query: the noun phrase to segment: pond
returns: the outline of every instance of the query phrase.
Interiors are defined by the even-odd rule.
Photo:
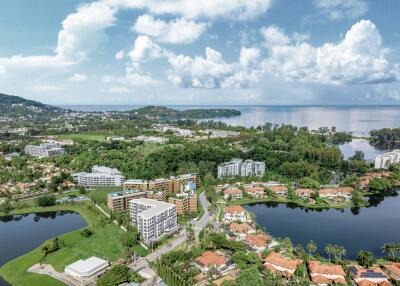
[[[381,247],[384,243],[391,242],[400,243],[400,195],[395,191],[390,197],[374,196],[369,198],[371,205],[369,208],[336,210],[334,209],[314,210],[283,204],[263,203],[248,205],[244,206],[246,210],[252,212],[255,216],[256,223],[258,224],[274,237],[289,237],[295,245],[300,243],[305,247],[307,243],[311,240],[317,243],[320,255],[325,255],[323,248],[329,243],[343,246],[347,250],[347,254],[345,258],[351,259],[355,258],[359,250],[367,250],[373,252],[376,257],[382,256]]]
[[[86,223],[82,217],[76,212],[64,211],[60,211],[56,212],[49,212],[26,214],[0,217],[0,267],[7,262],[24,254],[36,248],[48,239],[57,236],[79,229],[86,226]],[[8,285],[5,281],[0,278],[0,286]]]
[[[386,144],[371,144],[368,140],[364,139],[354,139],[348,143],[340,144],[339,147],[345,160],[354,155],[356,151],[363,151],[365,160],[370,161],[374,161],[377,156],[386,152],[391,151],[394,149],[400,149],[400,143]]]

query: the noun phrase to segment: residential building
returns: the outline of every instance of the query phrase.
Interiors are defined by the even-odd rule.
[[[315,190],[306,188],[300,188],[295,190],[296,195],[303,198],[310,198],[312,194],[316,192]]]
[[[262,252],[268,246],[269,238],[266,234],[262,233],[257,233],[259,234],[250,234],[245,237],[245,242],[250,248],[256,252]]]
[[[208,129],[206,129],[200,132],[205,133],[206,133],[210,135],[211,138],[223,138],[232,137],[236,137],[240,136],[240,132],[224,130]]]
[[[107,205],[113,212],[118,211],[123,211],[129,209],[129,201],[133,199],[146,198],[147,196],[146,192],[145,192],[138,190],[126,190],[119,192],[109,193],[107,196]]]
[[[109,268],[109,263],[105,260],[94,256],[84,260],[81,259],[65,267],[65,274],[73,277],[79,280],[85,280],[94,278],[98,276],[104,272]]]
[[[391,286],[391,283],[389,283],[387,274],[379,267],[375,266],[368,269],[362,267],[357,265],[352,265],[348,267],[351,277],[352,275],[353,280],[357,286]]]
[[[256,187],[248,187],[244,189],[244,192],[250,196],[256,198],[264,197],[265,195],[265,191],[263,187],[259,187],[255,186]]]
[[[106,141],[113,142],[121,142],[125,141],[125,138],[121,136],[122,137],[115,136],[111,136],[106,138],[108,140]]]
[[[250,234],[254,234],[256,231],[254,227],[246,223],[240,223],[232,222],[229,226],[229,228],[230,232],[236,236],[239,240],[243,240],[246,236]]]
[[[148,245],[162,238],[166,234],[170,233],[176,230],[178,225],[177,220],[177,216],[176,205],[168,203],[144,198],[139,199],[134,199],[129,201],[130,216],[132,223],[137,229],[144,243]]]
[[[390,263],[386,265],[385,264],[385,269],[387,273],[391,276],[393,280],[398,281],[400,281],[400,262],[395,263],[393,262],[394,263]]]
[[[167,142],[168,140],[167,138],[155,136],[149,136],[142,135],[132,138],[133,141],[139,141],[143,142],[152,143],[162,144]]]
[[[167,199],[167,192],[164,190],[156,191],[158,190],[153,190],[149,191],[146,191],[146,198],[161,201],[166,201]]]
[[[228,259],[222,254],[218,252],[209,251],[205,251],[205,252],[200,255],[202,256],[196,257],[194,265],[203,273],[208,273],[208,271],[212,268],[216,268],[217,271],[221,272],[226,268],[228,263]]]
[[[71,175],[74,179],[74,183],[80,186],[87,187],[100,187],[113,186],[117,187],[121,186],[125,179],[121,172],[114,168],[110,168],[102,166],[96,166],[98,165],[92,167],[92,173],[87,173],[85,172],[75,173]]]
[[[320,197],[327,198],[333,198],[342,197],[349,200],[352,198],[352,192],[355,190],[351,187],[338,187],[334,188],[326,188],[320,189],[318,190],[319,194]]]
[[[298,265],[302,263],[302,260],[298,259],[291,259],[284,256],[278,253],[272,252],[267,256],[265,260],[264,265],[267,269],[274,273],[278,273],[286,277],[290,277],[294,274],[296,270]]]
[[[283,185],[276,185],[268,187],[268,190],[275,194],[275,195],[280,196],[287,196],[288,192],[288,187]]]
[[[177,212],[178,214],[182,214],[193,213],[197,212],[197,202],[198,204],[197,196],[194,194],[183,193],[179,193],[175,195],[168,198],[168,203],[174,204],[176,206]]]
[[[367,173],[366,175],[359,177],[359,184],[362,189],[367,189],[369,186],[370,181],[371,181],[375,178],[382,178],[390,176],[390,174],[389,172],[385,172],[379,173],[381,172],[377,172],[373,173]]]
[[[308,261],[308,267],[310,275],[311,281],[317,285],[322,286],[334,284],[342,284],[347,285],[346,278],[345,280],[346,274],[341,265],[330,264],[324,263],[317,261]]]
[[[243,192],[239,189],[233,188],[235,189],[230,188],[223,191],[224,195],[224,199],[226,199],[226,200],[230,198],[230,199],[234,200],[238,199],[242,199],[243,195]]]
[[[224,208],[224,220],[230,222],[240,221],[241,222],[248,222],[249,220],[247,213],[243,207],[239,206],[228,206]]]
[[[392,152],[388,152],[377,156],[375,160],[375,166],[374,164],[375,169],[388,169],[391,165],[395,164],[400,163],[400,150],[393,150]]]
[[[222,164],[218,166],[218,178],[226,177],[245,176],[263,176],[265,172],[265,163],[251,160],[247,160],[243,161],[242,159],[235,158],[230,161]]]
[[[42,158],[46,158],[64,154],[65,150],[61,147],[60,143],[43,143],[39,145],[27,145],[24,150],[25,154],[29,155],[33,157]]]

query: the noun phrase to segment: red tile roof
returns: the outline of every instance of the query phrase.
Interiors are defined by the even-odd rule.
[[[245,212],[245,209],[243,207],[239,206],[228,206],[224,208],[224,212],[227,213],[238,213]]]
[[[400,277],[400,262],[398,263],[391,263],[385,266],[386,269],[395,275],[399,277]]]
[[[239,189],[228,189],[223,191],[224,195],[240,194],[242,194],[242,191]]]
[[[210,251],[206,251],[200,256],[195,259],[195,260],[197,263],[206,267],[208,267],[212,265],[215,265],[220,266],[226,264],[227,260],[228,259],[224,256],[218,253]]]
[[[240,223],[231,223],[229,227],[232,232],[237,233],[247,233],[251,231],[254,231],[254,228],[250,225],[246,223],[238,224]]]
[[[271,263],[273,266],[277,266],[283,268],[284,268],[292,272],[294,272],[299,264],[302,263],[302,260],[296,259],[292,259],[285,257],[282,255],[278,253],[273,252],[269,255],[268,255],[265,261],[264,265],[269,269],[271,269]]]
[[[258,193],[260,192],[264,193],[264,188],[262,187],[247,187],[249,188],[245,188],[245,192],[252,193]]]
[[[328,264],[324,264],[318,261],[309,261],[308,263],[308,267],[310,271],[310,274],[316,273],[314,274],[336,275],[344,276],[346,275],[341,265]]]
[[[269,240],[269,237],[266,235],[262,233],[258,233],[260,234],[251,234],[246,236],[245,240],[250,246],[259,247],[266,247]]]

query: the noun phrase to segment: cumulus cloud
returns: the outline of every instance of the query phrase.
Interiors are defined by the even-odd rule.
[[[143,34],[154,38],[159,42],[174,44],[187,44],[191,43],[197,39],[206,29],[207,23],[196,23],[195,21],[187,20],[183,18],[179,18],[168,22],[158,19],[154,19],[154,17],[150,15],[141,15],[137,20],[133,27],[133,30],[140,34]]]
[[[367,3],[363,0],[314,0],[313,3],[314,5],[324,17],[326,17],[332,20],[339,20],[344,18],[348,18],[352,19],[357,18],[363,15],[367,12],[368,8]]]
[[[375,83],[395,81],[399,76],[399,65],[391,64],[386,58],[388,50],[383,47],[381,35],[373,22],[366,20],[361,20],[352,26],[341,42],[335,43],[327,43],[321,46],[316,47],[304,42],[295,44],[281,44],[270,47],[271,56],[263,61],[263,67],[269,74],[276,75],[287,80],[292,80],[333,84],[352,84]]]
[[[172,53],[162,48],[154,42],[147,36],[140,35],[136,39],[134,45],[132,49],[128,54],[128,55],[133,62],[139,62],[166,57],[172,56]]]
[[[178,86],[189,88],[207,88],[211,89],[216,88],[247,88],[253,86],[259,77],[259,70],[252,68],[246,68],[259,56],[259,52],[255,49],[246,49],[241,51],[241,63],[234,63],[230,64],[225,62],[222,57],[221,53],[208,47],[205,50],[206,55],[205,57],[199,56],[192,58],[182,55],[180,55],[169,58],[169,62],[172,68],[168,79]]]
[[[69,80],[67,81],[74,82],[78,83],[87,81],[88,77],[86,74],[82,74],[76,73],[67,79]]]
[[[36,92],[47,92],[58,91],[63,90],[63,88],[55,85],[49,85],[45,84],[41,85],[35,85],[31,87],[31,91],[32,90]]]
[[[107,75],[103,77],[103,83],[114,83],[125,84],[133,86],[151,86],[163,84],[160,80],[154,79],[151,74],[142,72],[138,63],[132,63],[127,66],[125,71],[125,75],[123,76]]]
[[[125,56],[125,54],[123,50],[118,51],[115,55],[115,59],[118,60],[122,60]]]
[[[262,44],[268,48],[270,48],[276,46],[282,46],[287,45],[292,42],[297,43],[305,41],[309,39],[309,35],[307,34],[303,34],[295,32],[290,36],[286,35],[283,29],[275,25],[271,25],[271,26],[261,28],[260,31],[264,39]]]

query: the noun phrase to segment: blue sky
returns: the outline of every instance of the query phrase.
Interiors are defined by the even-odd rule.
[[[94,1],[72,0],[15,0],[0,1],[0,91],[52,104],[200,104],[208,105],[257,104],[400,104],[400,0],[369,1],[365,0],[202,0],[102,0]]]

